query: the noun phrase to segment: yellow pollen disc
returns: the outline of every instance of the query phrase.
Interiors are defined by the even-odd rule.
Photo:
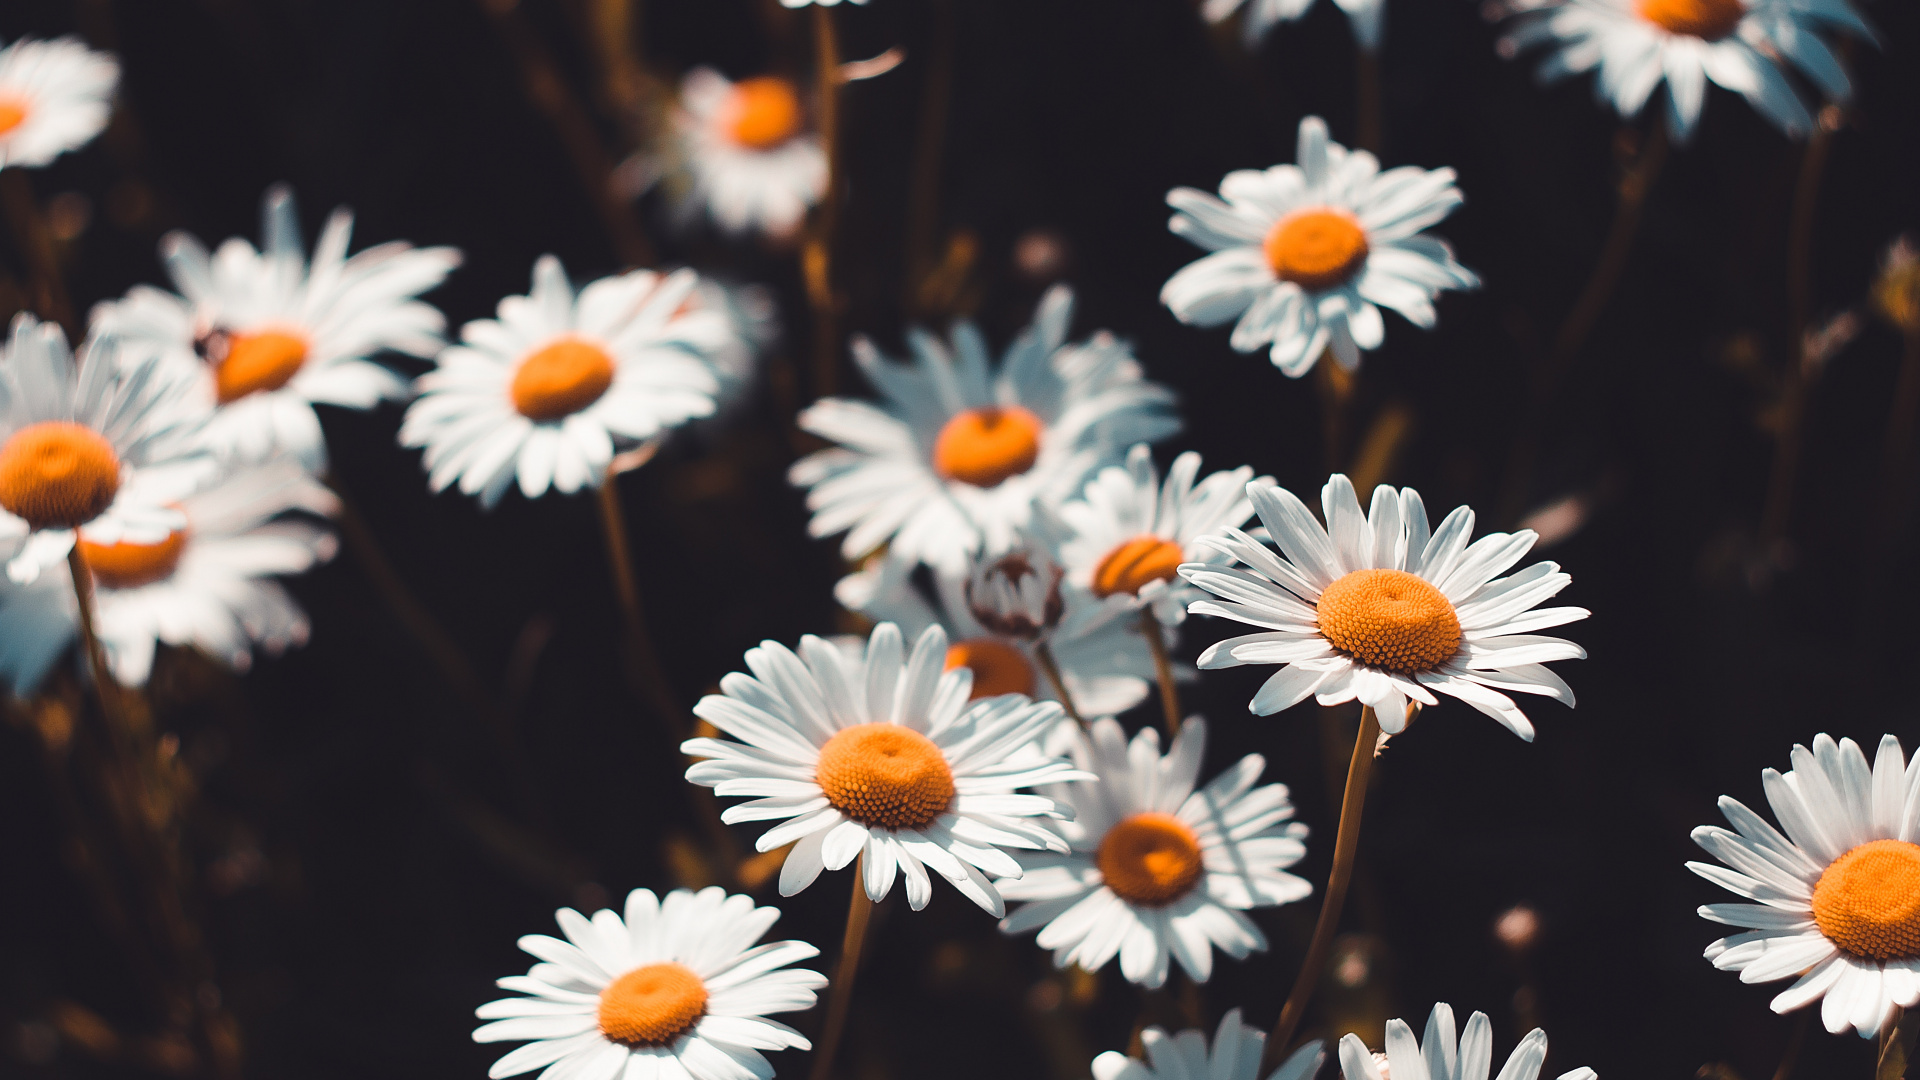
[[[757,150],[767,150],[779,145],[793,136],[800,128],[802,116],[801,104],[793,84],[779,77],[761,76],[736,82],[722,112],[725,130],[736,143]]]
[[[218,402],[226,404],[256,392],[277,390],[286,385],[300,369],[308,357],[308,342],[295,334],[270,330],[254,333],[235,333],[226,338],[226,353],[216,363],[215,372]]]
[[[119,460],[110,443],[94,430],[72,422],[48,421],[20,428],[0,446],[0,507],[25,520],[34,529],[76,527],[94,519],[111,505],[120,484]]]
[[[949,670],[964,666],[972,670],[974,677],[970,700],[1018,692],[1032,697],[1035,687],[1034,669],[1017,648],[996,639],[981,637],[964,640],[949,646],[944,667]]]
[[[123,541],[111,544],[97,544],[82,538],[79,543],[84,561],[98,583],[106,588],[123,589],[136,588],[168,578],[175,570],[184,551],[187,539],[185,531],[175,530],[158,543],[144,544]]]
[[[705,1014],[709,996],[702,980],[689,969],[675,962],[646,965],[628,972],[610,983],[600,994],[597,1017],[600,1030],[609,1040],[632,1047],[667,1046],[691,1030]]]
[[[1096,863],[1108,888],[1125,901],[1139,906],[1160,907],[1176,901],[1192,890],[1201,878],[1205,866],[1198,838],[1190,828],[1174,816],[1156,811],[1132,815],[1113,826],[1102,840],[1096,854]]]
[[[1139,590],[1154,581],[1173,581],[1177,576],[1177,568],[1185,559],[1183,549],[1176,543],[1153,535],[1142,535],[1126,541],[1104,556],[1093,574],[1092,590],[1097,597],[1103,598],[1117,594],[1137,594]]]
[[[29,115],[29,111],[25,103],[17,100],[0,100],[0,136],[7,135],[23,124]]]
[[[1263,244],[1263,251],[1276,276],[1310,290],[1326,290],[1343,284],[1363,267],[1369,253],[1367,235],[1356,219],[1345,211],[1324,207],[1297,211],[1282,218],[1268,232]]]
[[[950,806],[956,791],[951,769],[940,749],[928,738],[908,728],[890,723],[871,723],[842,729],[821,748],[815,778],[831,805],[856,822],[893,830],[922,828],[938,819]]]
[[[1414,574],[1390,568],[1353,571],[1327,586],[1317,603],[1318,621],[1323,637],[1337,650],[1371,667],[1403,674],[1434,670],[1456,655],[1463,633],[1453,605],[1431,584]]]
[[[1016,406],[972,408],[956,414],[944,425],[935,442],[933,460],[935,470],[940,476],[988,489],[1030,469],[1037,460],[1044,425],[1032,412]]]
[[[1855,847],[1834,860],[1825,870],[1814,888],[1811,906],[1816,923],[1823,934],[1839,948],[1858,957],[1885,960],[1920,958],[1920,845],[1893,839],[1880,839]]]
[[[1674,34],[1691,36],[1710,41],[1720,40],[1733,32],[1746,12],[1742,0],[1639,0],[1638,9],[1640,16]]]
[[[534,421],[554,421],[584,409],[599,399],[611,386],[615,373],[615,363],[605,350],[597,345],[575,338],[562,338],[534,352],[522,360],[511,382],[511,398],[517,411]]]

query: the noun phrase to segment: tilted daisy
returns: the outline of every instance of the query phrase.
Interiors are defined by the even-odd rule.
[[[1092,1061],[1093,1080],[1258,1080],[1266,1034],[1242,1022],[1240,1009],[1234,1007],[1223,1016],[1209,1048],[1205,1032],[1192,1028],[1172,1036],[1156,1025],[1140,1032],[1145,1062],[1114,1051],[1103,1052]],[[1313,1039],[1293,1052],[1266,1080],[1308,1080],[1317,1075],[1325,1059],[1322,1042]]]
[[[23,38],[0,50],[0,168],[43,166],[58,156],[87,144],[107,125],[120,68],[113,56],[91,50],[72,37],[47,41]]]
[[[606,908],[588,918],[569,908],[555,915],[566,940],[541,934],[522,937],[517,944],[540,961],[525,975],[498,979],[497,986],[520,995],[480,1005],[475,1015],[489,1022],[472,1033],[476,1043],[530,1040],[496,1061],[487,1074],[496,1080],[544,1068],[543,1076],[582,1080],[771,1080],[775,1071],[760,1051],[811,1047],[805,1036],[766,1015],[810,1009],[827,978],[814,971],[787,966],[819,955],[815,946],[797,940],[755,945],[781,914],[773,907],[756,907],[752,899],[711,886],[697,893],[679,888],[660,900],[647,888],[630,892],[622,915]]]
[[[1146,379],[1125,345],[1103,332],[1083,344],[1066,343],[1073,296],[1058,286],[1043,298],[1034,323],[1014,342],[996,371],[978,329],[963,320],[953,328],[952,347],[919,330],[908,338],[916,361],[911,367],[887,362],[862,338],[854,342],[854,358],[886,400],[880,405],[840,398],[818,401],[800,415],[804,430],[841,445],[803,458],[789,471],[793,483],[809,488],[810,531],[816,538],[846,532],[841,551],[855,560],[888,543],[893,556],[962,575],[975,553],[998,554],[1032,524],[1035,499],[1055,505],[1078,490],[1088,473],[1118,456],[1120,448],[1165,437],[1178,429],[1170,392]]]
[[[530,295],[501,299],[497,319],[472,321],[462,328],[462,342],[439,353],[436,369],[418,379],[419,397],[409,408],[399,435],[403,446],[426,448],[423,460],[435,492],[454,483],[492,508],[516,478],[523,494],[532,499],[552,488],[566,494],[600,484],[617,447],[651,438],[690,419],[712,414],[720,384],[706,358],[733,339],[726,316],[710,305],[689,305],[699,279],[687,269],[666,276],[644,269],[593,281],[575,294],[558,259],[545,255],[535,264]]]
[[[1423,1038],[1417,1040],[1408,1023],[1395,1017],[1386,1024],[1384,1056],[1371,1053],[1357,1035],[1346,1034],[1339,1044],[1340,1074],[1346,1080],[1488,1080],[1493,1058],[1491,1023],[1484,1013],[1475,1011],[1457,1038],[1454,1014],[1450,1005],[1438,1002],[1432,1011]],[[1498,1080],[1537,1080],[1547,1056],[1548,1040],[1544,1030],[1536,1028],[1520,1041],[1498,1074]],[[1559,1080],[1595,1080],[1597,1074],[1590,1068],[1582,1067],[1560,1074]]]
[[[1039,929],[1038,945],[1054,950],[1056,966],[1096,971],[1118,955],[1125,978],[1151,988],[1165,984],[1171,955],[1197,983],[1210,978],[1214,947],[1237,959],[1268,947],[1264,934],[1242,911],[1300,900],[1313,891],[1306,881],[1283,870],[1304,857],[1307,827],[1295,821],[1285,785],[1255,786],[1266,764],[1262,755],[1248,755],[1202,788],[1196,788],[1207,736],[1204,720],[1188,720],[1163,758],[1156,728],[1145,728],[1128,744],[1117,721],[1105,719],[1093,723],[1089,737],[1076,740],[1074,760],[1098,779],[1049,787],[1046,792],[1075,811],[1071,822],[1058,826],[1072,846],[1069,854],[1022,854],[1023,877],[1000,887],[1007,899],[1033,901],[1014,910],[1000,925],[1009,934]]]
[[[1179,270],[1162,288],[1161,299],[1182,322],[1209,328],[1238,320],[1229,341],[1234,349],[1247,354],[1266,347],[1273,363],[1289,376],[1303,376],[1326,349],[1349,371],[1359,364],[1361,351],[1377,348],[1385,338],[1380,306],[1395,310],[1418,327],[1431,328],[1437,320],[1433,302],[1441,290],[1476,288],[1480,279],[1456,261],[1448,244],[1421,231],[1447,217],[1463,200],[1451,168],[1428,170],[1408,165],[1381,172],[1375,156],[1330,142],[1323,120],[1309,116],[1299,126],[1297,164],[1229,173],[1220,184],[1221,199],[1189,187],[1169,191],[1170,230],[1213,253]]]
[[[1409,701],[1437,705],[1436,691],[1459,698],[1531,742],[1535,729],[1507,692],[1537,693],[1573,706],[1573,691],[1544,663],[1586,656],[1578,644],[1534,632],[1583,619],[1590,613],[1576,606],[1531,610],[1571,582],[1554,562],[1540,562],[1501,578],[1534,545],[1534,532],[1493,533],[1469,544],[1474,514],[1459,506],[1430,532],[1425,506],[1413,489],[1374,488],[1370,516],[1362,512],[1349,478],[1336,473],[1323,488],[1324,528],[1294,494],[1271,484],[1250,483],[1246,493],[1284,558],[1236,528],[1204,540],[1245,566],[1182,565],[1181,576],[1221,599],[1194,601],[1189,610],[1267,628],[1264,632],[1223,640],[1204,650],[1197,663],[1202,670],[1254,664],[1282,664],[1248,706],[1257,715],[1270,715],[1314,696],[1323,705],[1357,699],[1374,709],[1383,732],[1398,733],[1407,723]]]
[[[1211,23],[1222,22],[1244,7],[1243,30],[1248,46],[1254,45],[1279,23],[1299,20],[1312,6],[1315,0],[1204,0],[1201,9],[1204,18]],[[1348,16],[1358,47],[1369,52],[1378,52],[1382,34],[1385,0],[1333,0]]]
[[[1808,747],[1795,745],[1790,772],[1763,771],[1763,787],[1781,827],[1776,829],[1739,801],[1723,795],[1718,803],[1733,829],[1705,825],[1692,831],[1693,840],[1726,865],[1688,863],[1693,872],[1755,903],[1715,903],[1698,909],[1703,918],[1744,929],[1709,945],[1705,954],[1718,969],[1737,971],[1743,983],[1798,978],[1772,1001],[1773,1011],[1783,1014],[1820,1000],[1824,1026],[1835,1035],[1852,1028],[1865,1038],[1879,1034],[1899,1008],[1920,1006],[1920,757],[1909,763],[1896,736],[1883,736],[1871,767],[1858,743],[1821,734]]]
[[[722,229],[736,233],[757,230],[776,235],[791,234],[826,190],[829,163],[817,137],[806,129],[806,113],[797,87],[779,76],[760,76],[733,83],[711,68],[699,67],[683,78],[675,121],[678,142],[675,165],[684,173],[683,213],[705,210]]]
[[[966,668],[945,670],[948,638],[936,625],[922,632],[908,656],[898,627],[886,622],[872,630],[863,657],[850,656],[821,637],[802,637],[799,654],[771,641],[745,653],[751,675],[731,672],[693,711],[740,742],[697,737],[682,744],[683,753],[706,759],[691,766],[686,777],[723,795],[759,796],[723,812],[723,822],[787,819],[761,836],[756,847],[763,852],[794,842],[781,870],[779,892],[788,897],[811,885],[823,869],[837,870],[861,857],[866,894],[876,902],[889,893],[897,873],[904,878],[909,905],[919,911],[931,898],[929,867],[994,916],[1005,913],[1000,894],[985,874],[1017,878],[1021,868],[1003,847],[1065,849],[1066,844],[1040,821],[1064,816],[1052,799],[1015,790],[1085,776],[1066,761],[1027,751],[1059,719],[1060,706],[1012,695],[969,702],[971,674]]]
[[[132,353],[155,351],[194,377],[205,400],[217,408],[204,434],[209,446],[222,456],[260,462],[280,453],[295,454],[316,470],[325,464],[325,446],[314,404],[363,409],[407,395],[406,381],[370,358],[386,350],[424,358],[441,347],[444,319],[437,309],[415,298],[440,284],[461,258],[453,248],[416,249],[402,241],[383,244],[347,257],[353,215],[336,209],[321,234],[310,264],[304,255],[293,197],[285,186],[270,188],[263,202],[263,251],[233,237],[210,255],[194,237],[176,231],[162,240],[161,253],[179,295],[139,285],[122,300],[95,307],[94,330],[118,336]]]

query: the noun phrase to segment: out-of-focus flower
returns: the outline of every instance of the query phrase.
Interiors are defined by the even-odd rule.
[[[1071,845],[1069,854],[1022,853],[1023,877],[1000,887],[1008,899],[1029,901],[1003,920],[1000,928],[1009,934],[1039,929],[1038,945],[1054,950],[1056,966],[1096,971],[1118,955],[1125,978],[1148,987],[1163,986],[1173,957],[1197,983],[1209,979],[1214,947],[1237,959],[1268,947],[1263,933],[1242,911],[1300,900],[1313,891],[1306,881],[1283,870],[1304,856],[1307,827],[1295,821],[1285,785],[1255,786],[1266,764],[1260,754],[1249,755],[1196,791],[1206,741],[1206,722],[1190,719],[1162,758],[1157,729],[1145,728],[1128,745],[1117,721],[1105,719],[1093,723],[1090,736],[1075,739],[1073,760],[1098,779],[1048,787],[1045,792],[1074,811],[1072,820],[1058,826]]]
[[[1457,697],[1530,741],[1534,727],[1505,691],[1543,695],[1573,706],[1573,691],[1544,663],[1586,656],[1581,646],[1534,632],[1586,618],[1590,612],[1574,606],[1531,610],[1571,582],[1555,563],[1542,561],[1508,577],[1498,577],[1525,555],[1536,539],[1532,532],[1492,533],[1469,545],[1474,514],[1459,506],[1431,532],[1424,504],[1413,489],[1374,488],[1370,515],[1362,511],[1349,478],[1336,473],[1323,488],[1324,528],[1294,494],[1271,484],[1249,484],[1248,495],[1284,559],[1236,528],[1203,540],[1246,566],[1182,565],[1181,575],[1221,599],[1194,601],[1189,609],[1266,628],[1260,633],[1226,639],[1207,648],[1197,661],[1202,670],[1254,664],[1282,664],[1249,704],[1255,715],[1273,714],[1314,695],[1322,705],[1357,699],[1374,709],[1383,732],[1395,735],[1407,724],[1409,702],[1436,705],[1435,691]]]
[[[406,397],[407,382],[370,358],[386,350],[426,358],[442,346],[443,315],[415,297],[439,285],[461,259],[453,247],[417,249],[401,241],[383,244],[347,257],[353,215],[337,209],[322,231],[310,265],[304,256],[293,195],[284,185],[268,190],[263,203],[263,251],[233,237],[211,255],[195,238],[177,231],[164,238],[160,251],[179,295],[137,285],[124,299],[95,307],[94,330],[123,339],[131,356],[155,353],[191,377],[200,396],[216,410],[204,433],[208,446],[220,455],[259,463],[283,453],[295,455],[316,471],[325,465],[325,446],[314,403],[368,410],[382,400]]]
[[[1726,866],[1689,862],[1688,869],[1754,903],[1717,903],[1699,907],[1701,917],[1743,929],[1708,946],[1705,954],[1717,969],[1737,971],[1743,984],[1798,978],[1770,1004],[1782,1015],[1820,1000],[1824,1026],[1835,1035],[1853,1027],[1863,1038],[1876,1036],[1899,1009],[1920,1005],[1920,757],[1910,766],[1895,735],[1883,736],[1871,768],[1859,744],[1820,734],[1809,748],[1795,745],[1790,772],[1763,771],[1763,787],[1781,827],[1777,830],[1740,801],[1722,795],[1718,805],[1734,829],[1703,825],[1691,837]]]
[[[1204,18],[1213,23],[1221,22],[1243,8],[1243,32],[1250,48],[1278,24],[1299,19],[1312,7],[1314,0],[1204,0],[1201,10]],[[1369,53],[1379,50],[1383,29],[1385,0],[1332,0],[1348,15],[1357,44]]]
[[[1064,572],[1042,545],[1026,543],[996,557],[976,559],[963,590],[968,609],[975,621],[994,635],[1037,642],[1058,627],[1066,605],[1060,588]]]
[[[430,487],[437,492],[458,481],[459,489],[492,508],[517,477],[522,494],[532,499],[552,488],[566,494],[600,484],[616,448],[653,437],[690,419],[712,414],[719,383],[707,357],[738,342],[725,316],[710,306],[691,304],[698,278],[688,269],[665,275],[643,270],[596,280],[575,293],[558,259],[546,255],[535,263],[530,294],[501,299],[497,319],[472,321],[462,328],[462,343],[445,348],[436,359],[437,368],[418,379],[419,398],[410,405],[399,435],[403,446],[424,447]]]
[[[1433,302],[1441,290],[1475,288],[1480,279],[1456,261],[1447,243],[1422,231],[1446,217],[1464,201],[1451,168],[1428,170],[1408,165],[1381,172],[1375,156],[1330,142],[1324,121],[1310,115],[1299,126],[1297,164],[1229,173],[1220,183],[1220,199],[1191,187],[1170,190],[1166,202],[1177,211],[1168,224],[1172,231],[1213,253],[1179,270],[1162,288],[1161,299],[1182,322],[1209,328],[1237,320],[1230,341],[1233,348],[1247,354],[1268,346],[1272,362],[1290,377],[1304,375],[1326,349],[1349,371],[1358,366],[1362,351],[1379,347],[1386,333],[1379,305],[1395,310],[1417,326],[1429,329],[1437,322]]]
[[[775,1072],[760,1051],[811,1047],[805,1036],[766,1015],[810,1009],[828,979],[816,972],[787,966],[819,955],[816,947],[798,940],[755,946],[780,915],[775,907],[756,907],[751,898],[710,887],[697,893],[681,888],[658,900],[650,889],[636,889],[627,897],[624,916],[605,908],[589,919],[569,907],[555,913],[566,940],[544,935],[522,936],[518,946],[540,960],[526,975],[498,979],[497,986],[520,995],[480,1005],[475,1016],[490,1021],[473,1032],[476,1043],[530,1040],[496,1061],[487,1074],[496,1080],[540,1069],[580,1078],[644,1077],[648,1080],[771,1080]]]
[[[1449,1004],[1437,1002],[1430,1016],[1423,1039],[1417,1039],[1406,1021],[1396,1018],[1388,1021],[1385,1032],[1385,1069],[1356,1034],[1345,1034],[1339,1046],[1341,1076],[1346,1080],[1404,1080],[1408,1077],[1430,1076],[1437,1080],[1487,1080],[1491,1070],[1493,1054],[1490,1019],[1483,1013],[1475,1011],[1456,1040],[1455,1017]],[[1499,1073],[1499,1080],[1537,1080],[1546,1058],[1548,1045],[1546,1033],[1537,1027],[1520,1041]],[[1583,1066],[1561,1074],[1558,1080],[1595,1080],[1597,1073]]]
[[[1265,1039],[1264,1033],[1242,1022],[1239,1008],[1228,1010],[1216,1031],[1210,1050],[1204,1032],[1193,1028],[1172,1036],[1156,1025],[1140,1032],[1147,1060],[1141,1061],[1115,1051],[1103,1052],[1092,1061],[1092,1075],[1098,1080],[1258,1080]],[[1312,1040],[1297,1049],[1265,1080],[1307,1080],[1317,1074],[1326,1057],[1321,1040]]]
[[[842,0],[781,0],[782,4],[789,8],[798,8],[816,4],[820,6],[837,6]],[[850,4],[865,5],[869,0],[845,0]]]
[[[1122,447],[1167,436],[1179,428],[1171,393],[1146,379],[1127,346],[1103,332],[1078,345],[1066,341],[1072,305],[1071,291],[1057,286],[1043,298],[1035,322],[1012,344],[997,371],[992,366],[984,339],[970,322],[955,324],[951,347],[918,329],[909,336],[916,363],[911,367],[888,362],[864,339],[854,340],[854,359],[887,400],[882,406],[838,397],[817,402],[800,415],[803,429],[840,445],[798,461],[789,473],[793,483],[809,488],[810,532],[817,537],[846,532],[841,551],[855,559],[887,543],[893,556],[962,576],[975,554],[998,555],[1033,525],[1035,501],[1054,506],[1077,491],[1092,470],[1115,459]]]
[[[775,235],[791,234],[826,190],[829,164],[816,136],[807,129],[805,108],[796,85],[778,76],[760,76],[733,83],[709,67],[691,70],[683,80],[673,125],[678,139],[666,165],[667,172],[683,172],[682,213],[707,212],[722,229],[736,233],[758,230]]]
[[[898,627],[884,622],[873,630],[863,656],[853,656],[820,637],[802,637],[799,654],[771,641],[745,653],[751,675],[731,672],[693,711],[740,742],[700,737],[682,743],[683,753],[704,759],[688,769],[687,779],[724,795],[759,796],[722,813],[724,822],[788,819],[761,835],[756,849],[765,852],[793,842],[780,873],[779,891],[789,897],[810,885],[823,869],[838,870],[861,856],[866,894],[876,902],[888,894],[897,875],[904,877],[909,906],[918,911],[931,899],[929,867],[994,916],[1005,914],[1001,895],[986,875],[1019,877],[1021,867],[1003,848],[1067,849],[1064,841],[1037,820],[1064,816],[1053,800],[1016,789],[1086,777],[1066,761],[1039,753],[1036,743],[1062,714],[1059,705],[1011,695],[968,702],[972,674],[965,667],[944,671],[949,640],[937,626],[922,632],[908,657]]]
[[[0,167],[46,165],[59,155],[88,144],[105,126],[110,114],[112,96],[119,77],[119,66],[113,55],[92,51],[72,37],[47,41],[23,38],[0,50]]]
[[[1890,245],[1883,260],[1881,268],[1872,285],[1872,297],[1875,309],[1892,325],[1906,335],[1920,335],[1920,254],[1911,237],[1901,236]]]

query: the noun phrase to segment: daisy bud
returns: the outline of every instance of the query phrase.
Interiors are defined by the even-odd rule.
[[[1059,624],[1065,608],[1060,586],[1065,572],[1051,557],[1036,549],[1021,549],[993,559],[977,561],[964,590],[969,611],[982,626],[997,635],[1036,641],[1050,633]]]

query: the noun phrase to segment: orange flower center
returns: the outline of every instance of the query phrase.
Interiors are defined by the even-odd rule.
[[[94,519],[111,505],[120,485],[120,463],[110,443],[98,433],[80,424],[50,420],[21,428],[0,445],[0,507],[26,521],[31,528],[73,528]]]
[[[534,421],[554,421],[580,411],[597,401],[611,386],[615,373],[615,362],[601,346],[576,338],[562,338],[532,353],[520,363],[511,383],[511,398],[517,411]]]
[[[22,125],[29,115],[29,109],[25,103],[16,99],[0,99],[0,136],[4,136]]]
[[[254,333],[237,333],[226,336],[224,356],[209,358],[214,360],[218,402],[227,404],[256,392],[277,390],[286,385],[300,369],[308,357],[308,345],[304,338],[288,332],[270,330]]]
[[[1325,207],[1296,211],[1280,219],[1269,231],[1263,243],[1264,253],[1277,278],[1295,283],[1308,290],[1331,289],[1346,282],[1362,268],[1369,253],[1367,234],[1349,212]]]
[[[1192,890],[1201,877],[1205,866],[1198,838],[1190,828],[1171,814],[1147,812],[1127,817],[1112,827],[1102,840],[1096,854],[1096,863],[1108,887],[1125,901],[1139,906],[1160,907],[1176,901]]]
[[[144,544],[123,541],[110,544],[97,544],[81,538],[79,545],[85,562],[99,584],[107,588],[128,589],[151,584],[169,577],[175,570],[184,551],[187,537],[183,530],[174,530],[164,539],[156,543]]]
[[[767,150],[779,145],[793,136],[800,129],[802,114],[800,100],[792,83],[778,77],[762,76],[736,82],[722,113],[724,129],[735,142],[755,150]]]
[[[709,996],[702,980],[682,964],[668,962],[648,965],[629,971],[609,984],[600,994],[597,1016],[599,1028],[609,1040],[631,1047],[666,1047],[691,1030],[706,1013]]]
[[[1831,862],[1815,886],[1811,906],[1817,926],[1837,947],[1855,956],[1885,961],[1920,958],[1920,845],[1893,839],[1880,839],[1855,847]]]
[[[993,638],[977,637],[951,644],[946,656],[945,666],[948,671],[964,666],[972,670],[974,677],[970,700],[1013,693],[1032,696],[1035,688],[1034,670],[1022,653],[1015,647]]]
[[[935,471],[941,476],[987,489],[1032,468],[1038,457],[1043,424],[1033,413],[1019,406],[970,408],[955,415],[944,425],[935,442],[933,460]]]
[[[1139,590],[1154,581],[1173,581],[1177,576],[1177,568],[1185,559],[1184,551],[1177,543],[1152,535],[1142,535],[1124,542],[1103,557],[1093,575],[1092,590],[1097,597],[1103,598],[1117,594],[1137,594]]]
[[[1374,668],[1403,674],[1433,670],[1454,656],[1462,638],[1461,624],[1451,603],[1432,584],[1409,572],[1389,569],[1367,569],[1348,573],[1325,588],[1317,603],[1318,621],[1323,636],[1334,648]]]
[[[948,810],[956,791],[951,769],[940,749],[927,737],[898,724],[871,723],[842,729],[822,747],[816,769],[816,781],[831,804],[856,822],[893,830],[923,828]]]
[[[1638,9],[1640,16],[1674,34],[1692,36],[1710,41],[1722,39],[1731,34],[1745,15],[1743,0],[1639,0]]]

